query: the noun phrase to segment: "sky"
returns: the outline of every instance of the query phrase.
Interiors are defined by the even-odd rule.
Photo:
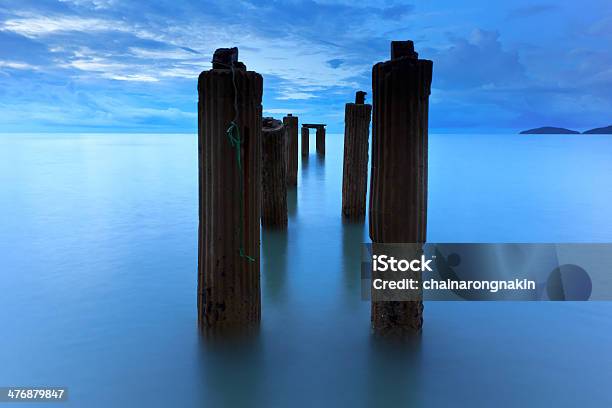
[[[266,1],[228,1],[28,0],[12,1],[0,0],[0,132],[147,132],[180,133],[197,131],[197,78],[200,71],[210,69],[211,56],[216,48],[238,46],[242,62],[264,76],[264,115],[280,117],[290,112],[299,116],[301,121],[328,123],[328,132],[343,132],[344,103],[353,101],[355,90],[371,91],[371,67],[377,62],[389,59],[390,40],[413,40],[421,58],[432,59],[434,68],[430,109],[430,131],[463,133],[510,132],[541,126],[559,126],[583,130],[612,124],[612,4],[611,0],[557,1],[552,2],[471,0],[417,1],[336,1],[324,0]]]

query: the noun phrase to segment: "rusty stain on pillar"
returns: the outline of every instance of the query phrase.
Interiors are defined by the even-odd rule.
[[[198,273],[198,322],[208,332],[241,330],[256,328],[260,321],[260,213],[262,104],[263,79],[261,75],[247,69],[238,59],[238,49],[218,49],[214,55],[212,69],[201,73],[198,80],[199,107],[198,111],[200,186],[199,258]]]
[[[325,125],[319,125],[317,126],[316,127],[316,150],[317,154],[321,155],[325,155],[325,134],[326,132]]]
[[[289,114],[283,118],[283,123],[285,127],[287,136],[287,186],[297,186],[298,158],[298,117]]]
[[[301,131],[301,155],[307,157],[309,154],[309,128],[305,126],[302,126]]]
[[[286,158],[286,131],[283,123],[278,120],[271,118],[263,118],[262,139],[262,203],[261,222],[263,227],[287,228],[287,188],[286,171],[287,167]]]
[[[391,45],[391,60],[374,64],[372,75],[373,103],[372,130],[372,151],[369,228],[372,243],[424,243],[426,238],[427,200],[428,111],[428,107],[432,74],[432,61],[419,59],[412,41],[393,41]],[[382,335],[402,334],[421,331],[423,322],[423,301],[391,302],[372,302],[371,306],[371,321],[374,332]]]
[[[367,183],[369,136],[369,130],[372,107],[370,104],[365,104],[365,92],[359,90],[356,95],[355,103],[346,103],[345,108],[345,126],[342,194],[342,212],[345,217],[351,219],[360,219],[365,216]]]

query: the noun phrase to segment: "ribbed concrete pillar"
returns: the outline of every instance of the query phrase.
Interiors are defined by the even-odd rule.
[[[419,59],[410,40],[391,43],[391,60],[379,63],[373,67],[372,80],[373,97],[371,186],[370,195],[370,237],[374,243],[424,243],[426,238],[427,199],[428,105],[432,75],[432,61]],[[374,332],[381,334],[400,334],[420,331],[423,323],[423,301],[394,302],[372,302],[371,317]]]
[[[258,73],[246,70],[244,64],[238,62],[238,49],[221,49],[214,53],[213,69],[201,73],[198,82],[199,104],[199,123],[200,207],[199,244],[201,248],[198,269],[198,312],[200,325],[209,332],[220,330],[241,330],[257,327],[260,320],[260,247],[261,127],[263,79]],[[233,141],[226,132],[234,120],[239,132],[233,132]]]
[[[298,117],[289,114],[283,118],[283,123],[285,127],[287,135],[287,186],[297,186],[298,158]]]
[[[365,216],[367,181],[369,139],[369,129],[372,106],[364,103],[365,92],[357,92],[356,101],[345,105],[345,127],[342,196],[342,212],[345,217],[352,219],[360,219]]]
[[[201,320],[204,304],[203,304],[204,276],[202,267],[204,260],[204,247],[203,243],[204,239],[204,210],[203,199],[205,190],[203,182],[204,184],[203,143],[202,118],[203,118],[203,103],[198,99],[198,184],[198,196],[199,200],[198,213],[198,283],[197,296],[198,318],[199,322]]]
[[[301,154],[304,158],[305,155],[307,157],[309,154],[309,128],[302,126],[301,131]]]
[[[261,222],[263,227],[270,227],[285,228],[287,225],[287,186],[286,171],[287,167],[286,158],[286,130],[281,122],[272,118],[264,118],[262,132],[262,205]]]
[[[317,154],[321,155],[325,155],[325,136],[326,130],[324,126],[317,126],[316,129],[316,150]]]

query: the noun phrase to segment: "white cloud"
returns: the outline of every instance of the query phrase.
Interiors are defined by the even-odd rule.
[[[315,87],[315,90],[322,90],[332,87],[342,86],[351,87],[357,86],[353,78],[360,73],[367,72],[372,66],[353,65],[346,67],[331,68],[327,62],[331,56],[343,58],[335,47],[324,44],[313,44],[303,40],[294,38],[289,38],[274,40],[252,37],[243,42],[257,49],[264,49],[266,52],[245,50],[241,59],[250,67],[265,75],[268,74],[276,76],[300,87]],[[311,51],[308,53],[304,53],[305,48]]]
[[[136,57],[142,58],[153,59],[161,59],[184,60],[189,60],[198,57],[198,55],[181,48],[171,49],[150,49],[135,47],[130,47],[129,49],[130,53]]]
[[[211,68],[206,66],[203,64],[193,64],[191,65],[184,65],[174,66],[162,69],[158,71],[159,77],[170,78],[175,78],[196,79],[201,72],[206,69]]]
[[[289,35],[283,38],[273,38],[254,32],[236,32],[235,27],[221,25],[212,27],[206,23],[198,24],[191,22],[178,26],[152,27],[145,25],[131,24],[121,21],[71,15],[56,15],[50,16],[28,13],[16,13],[17,17],[9,19],[0,25],[0,30],[13,32],[34,39],[44,38],[52,52],[70,52],[66,44],[54,42],[52,35],[60,33],[73,32],[77,33],[120,32],[129,33],[141,39],[154,39],[167,44],[169,48],[155,49],[128,45],[121,52],[111,55],[106,51],[99,51],[100,45],[92,42],[76,51],[72,51],[76,59],[59,61],[60,66],[70,66],[79,70],[102,73],[104,77],[115,76],[128,79],[145,77],[164,78],[196,78],[201,71],[210,67],[210,54],[217,48],[234,44],[241,48],[241,58],[249,67],[264,75],[273,75],[290,85],[292,91],[282,93],[278,99],[294,99],[303,100],[317,98],[317,93],[333,87],[359,87],[353,78],[368,72],[371,66],[354,64],[333,68],[326,62],[332,57],[343,58],[342,51],[332,44],[314,43],[306,39]],[[84,0],[71,0],[73,4],[98,3]],[[126,60],[127,55],[134,57],[131,61]],[[188,49],[197,50],[192,53]]]
[[[140,74],[116,75],[118,74],[109,74],[104,76],[112,80],[126,81],[149,82],[157,82],[160,80],[152,76]]]
[[[146,30],[127,25],[123,22],[93,18],[85,18],[78,16],[62,15],[48,16],[29,14],[21,14],[21,17],[6,20],[0,27],[0,31],[10,31],[24,36],[30,38],[37,38],[64,32],[99,32],[110,31],[131,33],[137,37],[144,39],[155,39],[159,37]]]
[[[38,67],[25,63],[21,62],[9,61],[4,61],[0,60],[0,68],[6,68],[22,70],[36,70],[37,68]]]
[[[280,95],[275,99],[280,100],[305,100],[310,99],[318,97],[317,96],[311,93],[302,92],[282,91]]]
[[[2,26],[2,30],[14,32],[30,38],[34,38],[54,33],[68,31],[79,31],[81,32],[109,30],[109,24],[103,20],[88,18],[84,18],[63,16],[54,18],[43,16],[35,16],[27,18],[19,18],[6,20]]]
[[[102,9],[106,9],[110,8],[118,2],[115,0],[59,0],[59,2],[72,4],[76,6],[83,7],[87,7],[92,8],[96,10]]]
[[[75,59],[64,65],[65,66],[73,67],[79,70],[84,71],[92,71],[96,72],[109,73],[113,71],[123,70],[127,68],[127,65],[119,63],[116,63],[106,59],[98,57],[91,57],[89,58],[83,58]]]

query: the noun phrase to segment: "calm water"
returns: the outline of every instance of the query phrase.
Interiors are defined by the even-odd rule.
[[[325,161],[313,155],[299,164],[299,188],[289,193],[289,226],[286,233],[262,231],[263,322],[259,337],[241,347],[212,345],[199,337],[196,324],[197,143],[194,135],[0,135],[0,386],[68,386],[71,400],[63,406],[93,407],[350,406],[480,407],[501,406],[612,406],[612,303],[426,303],[423,337],[401,348],[375,342],[369,334],[369,304],[360,300],[359,261],[360,243],[367,239],[366,224],[344,224],[340,216],[341,196],[342,136],[329,134]],[[433,242],[612,242],[612,138],[608,136],[556,135],[432,135],[430,145],[430,182],[428,238]]]

